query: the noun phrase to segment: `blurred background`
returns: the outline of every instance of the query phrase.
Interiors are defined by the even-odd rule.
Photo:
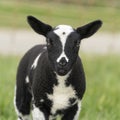
[[[45,22],[53,26],[56,26],[60,24],[67,24],[72,26],[75,28],[83,25],[95,20],[99,19],[103,21],[103,25],[101,29],[93,36],[89,38],[82,41],[81,46],[80,55],[82,59],[86,74],[87,88],[82,104],[82,109],[80,117],[80,120],[120,120],[120,113],[119,115],[120,108],[120,86],[119,88],[120,80],[120,19],[120,0],[19,0],[0,0],[0,120],[15,120],[16,116],[13,105],[14,90],[16,73],[18,64],[21,58],[28,49],[37,44],[45,43],[45,38],[35,33],[29,26],[26,20],[28,15],[32,15]]]

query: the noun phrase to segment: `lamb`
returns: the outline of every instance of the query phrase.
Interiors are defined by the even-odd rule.
[[[100,28],[102,24],[102,20],[97,20],[83,26],[79,27],[75,29],[68,25],[59,25],[56,27],[52,27],[49,25],[44,23],[32,16],[28,16],[27,21],[34,31],[46,37],[46,45],[37,45],[32,48],[24,55],[19,64],[16,79],[16,85],[14,103],[16,112],[18,116],[18,120],[31,120],[30,114],[32,111],[33,120],[55,120],[59,114],[62,120],[78,120],[81,107],[81,102],[86,88],[85,75],[82,63],[80,58],[78,55],[79,50],[82,39],[87,38],[91,36]]]

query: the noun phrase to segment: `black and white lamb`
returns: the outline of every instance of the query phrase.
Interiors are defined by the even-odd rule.
[[[16,86],[15,97],[14,102],[16,111],[18,116],[18,120],[31,120],[30,115],[32,111],[33,120],[55,120],[59,114],[62,120],[78,120],[81,107],[81,102],[85,91],[86,85],[85,80],[85,76],[81,60],[78,54],[79,49],[82,38],[83,39],[91,36],[101,27],[102,23],[99,19],[81,27],[75,29],[70,26],[66,25],[60,25],[54,28],[47,24],[46,24],[31,16],[27,17],[28,22],[35,32],[42,35],[46,37],[46,45],[37,45],[30,49],[24,56],[21,60],[18,68]]]

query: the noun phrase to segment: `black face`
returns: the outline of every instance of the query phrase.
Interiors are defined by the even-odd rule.
[[[48,56],[50,60],[50,64],[51,63],[54,70],[57,74],[62,76],[67,74],[72,68],[72,67],[76,61],[76,60],[78,56],[79,47],[80,43],[80,35],[75,31],[72,32],[67,36],[66,41],[64,45],[64,52],[65,56],[63,55],[62,57],[61,55],[63,51],[63,45],[61,41],[61,38],[56,34],[52,31],[48,33],[47,38],[47,42]],[[59,63],[58,61],[59,58]]]
[[[57,27],[53,30],[52,26],[44,23],[32,16],[28,16],[27,19],[28,22],[33,29],[33,30],[39,34],[44,35],[47,39],[47,43],[48,55],[53,68],[55,72],[56,72],[60,75],[64,75],[68,73],[72,68],[73,65],[76,61],[78,55],[79,45],[80,41],[85,38],[87,38],[91,36],[101,27],[102,23],[102,21],[101,20],[97,20],[83,26],[76,28],[76,30],[73,30],[72,27],[65,25],[61,25]],[[56,31],[58,32],[55,32]]]

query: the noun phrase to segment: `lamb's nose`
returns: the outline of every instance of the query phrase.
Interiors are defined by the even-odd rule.
[[[68,63],[67,62],[65,58],[66,57],[62,57],[60,61],[59,60],[59,65],[64,66]]]

